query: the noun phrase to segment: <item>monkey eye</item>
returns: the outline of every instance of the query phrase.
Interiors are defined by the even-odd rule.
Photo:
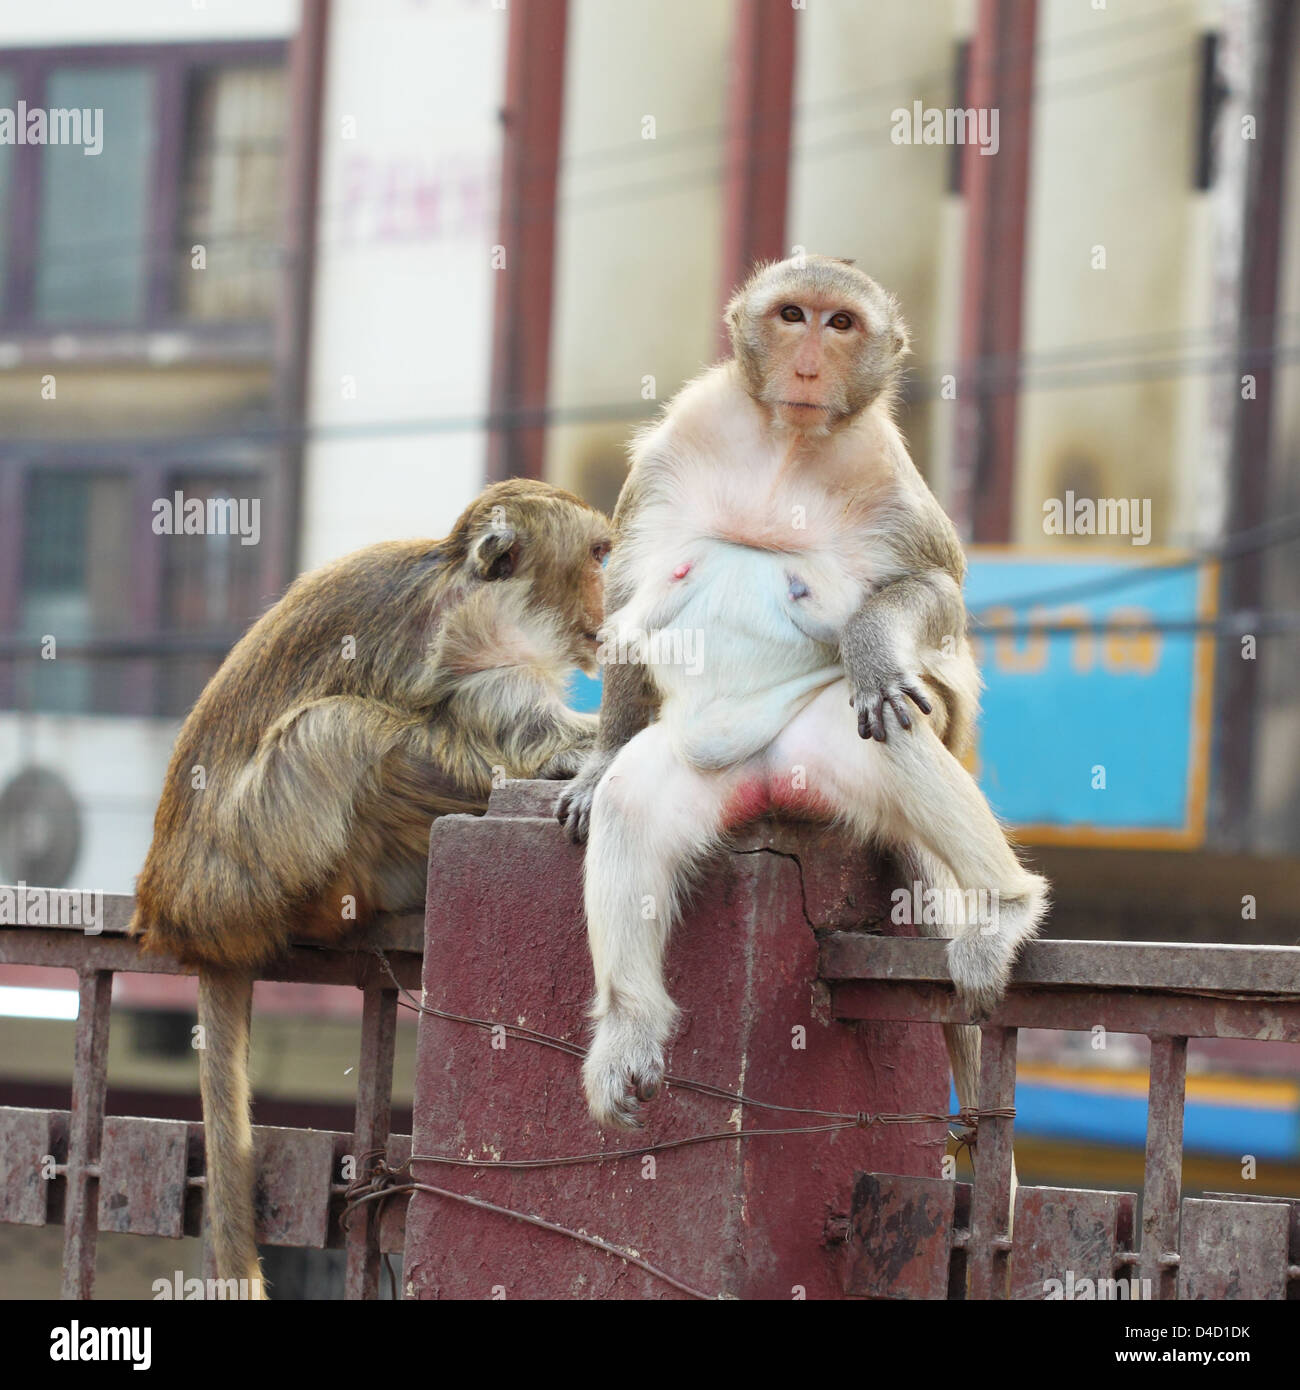
[[[850,315],[846,312],[840,311],[833,315],[829,320],[829,326],[841,331],[846,331],[853,326],[853,321]]]
[[[603,563],[610,553],[611,549],[611,543],[604,541],[596,544],[592,548],[592,555],[598,563]]]
[[[792,323],[804,322],[804,315],[802,310],[798,306],[792,305],[787,305],[782,308],[780,312],[780,316],[785,322]]]

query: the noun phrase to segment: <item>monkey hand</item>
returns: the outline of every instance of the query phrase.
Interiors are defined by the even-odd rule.
[[[908,699],[927,716],[932,712],[932,705],[925,695],[919,677],[907,677],[900,669],[877,669],[850,672],[850,682],[854,690],[849,702],[858,715],[858,730],[860,737],[885,742],[887,737],[884,710],[890,708],[905,731],[911,728]]]
[[[586,841],[589,828],[592,805],[596,788],[613,760],[614,753],[607,750],[595,749],[588,753],[582,766],[560,796],[556,817],[574,844]]]

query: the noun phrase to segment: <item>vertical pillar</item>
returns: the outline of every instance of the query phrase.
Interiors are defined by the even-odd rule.
[[[888,918],[888,886],[872,856],[827,828],[760,822],[710,865],[668,947],[667,984],[683,1015],[668,1056],[668,1072],[723,1089],[713,1096],[671,1082],[646,1110],[644,1130],[606,1133],[589,1120],[579,1078],[593,984],[582,907],[582,851],[568,843],[552,816],[559,789],[551,783],[514,783],[495,793],[486,817],[440,817],[432,833],[424,967],[424,1003],[459,1018],[420,1016],[412,1153],[475,1160],[475,1166],[412,1162],[416,1181],[550,1223],[547,1229],[443,1194],[413,1192],[406,1217],[405,1278],[408,1296],[423,1298],[659,1299],[683,1297],[682,1285],[707,1295],[778,1299],[843,1297],[842,1246],[855,1176],[864,1170],[938,1177],[947,1129],[943,1123],[819,1129],[860,1111],[946,1114],[949,1078],[938,1029],[926,1024],[836,1021],[818,974],[817,927],[850,927]],[[660,1274],[574,1238],[579,1233],[598,1238],[655,1266]],[[522,1036],[523,1028],[570,1040],[578,1056]],[[816,1130],[736,1139],[737,1130]],[[737,1092],[787,1110],[743,1104],[724,1093]],[[586,1155],[598,1158],[550,1166],[544,1161]],[[503,1165],[523,1158],[544,1163],[518,1170]]]
[[[496,272],[490,402],[488,481],[515,476],[541,478],[544,465],[555,266],[556,202],[563,108],[568,0],[513,0],[509,12],[500,207],[499,245],[504,248],[505,265]]]
[[[310,355],[317,239],[321,132],[329,19],[329,0],[303,0],[299,27],[291,43],[289,55],[289,123],[285,154],[287,195],[284,234],[287,251],[284,282],[275,324],[277,417],[284,431],[279,450],[279,477],[269,480],[278,520],[269,533],[263,583],[271,592],[283,588],[297,573],[300,554],[302,478],[306,445],[305,430],[309,406]]]
[[[1002,1299],[1007,1297],[1013,1162],[1013,1119],[1006,1117],[986,1117],[979,1120],[972,1205],[971,1241],[966,1252],[970,1299]],[[1015,1028],[986,1027],[982,1030],[980,1093],[980,1110],[1012,1108],[1015,1102],[1016,1062],[1018,1034]]]
[[[111,971],[87,970],[79,976],[79,999],[67,1161],[64,1224],[64,1263],[61,1297],[73,1300],[87,1300],[93,1296],[98,1223],[98,1176],[107,1086],[107,1063],[112,975]]]
[[[1174,1299],[1177,1291],[1177,1268],[1167,1258],[1178,1250],[1187,1039],[1183,1037],[1152,1037],[1151,1042],[1147,1137],[1142,1212],[1142,1239],[1140,1255],[1140,1278],[1150,1281],[1151,1298]]]
[[[1229,535],[1256,528],[1268,520],[1275,353],[1279,339],[1277,319],[1285,200],[1290,71],[1298,35],[1294,0],[1274,0],[1233,18],[1229,22],[1256,40],[1249,48],[1257,139],[1245,142],[1231,124],[1221,128],[1220,139],[1246,167],[1240,171],[1239,220],[1233,228],[1239,242],[1238,283],[1227,287],[1235,296],[1237,338],[1234,368],[1217,398],[1229,420],[1225,528]],[[1215,688],[1215,839],[1225,848],[1249,848],[1255,780],[1260,661],[1241,659],[1240,636],[1231,633],[1219,643]],[[1226,615],[1257,612],[1266,606],[1263,553],[1248,551],[1220,567],[1219,611]],[[1245,377],[1254,379],[1253,398],[1242,396]]]
[[[391,1095],[397,1020],[397,990],[368,983],[364,991],[358,1090],[355,1115],[354,1152],[359,1177],[370,1160],[361,1157],[372,1150],[387,1148],[391,1124]],[[377,1203],[367,1203],[354,1213],[348,1230],[345,1287],[345,1298],[372,1300],[378,1298],[380,1257],[379,1240],[380,1211]]]
[[[738,0],[732,50],[725,149],[724,218],[720,292],[723,305],[757,260],[784,257],[794,80],[796,12],[788,0]],[[725,326],[720,328],[719,351],[728,350]]]
[[[1025,249],[1037,0],[980,0],[976,30],[970,52],[966,108],[999,110],[999,153],[984,155],[976,144],[965,145],[963,179],[967,208],[960,339],[963,380],[959,381],[953,512],[965,538],[986,544],[1011,540]]]

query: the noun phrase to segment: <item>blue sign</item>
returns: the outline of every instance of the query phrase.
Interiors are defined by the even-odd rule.
[[[1211,639],[1187,627],[1211,613],[1215,576],[1212,567],[1189,565],[1182,557],[1136,552],[1133,558],[1074,560],[976,549],[971,553],[966,595],[984,687],[975,772],[992,805],[1026,840],[1135,846],[1194,845],[1203,839],[1207,788]]]

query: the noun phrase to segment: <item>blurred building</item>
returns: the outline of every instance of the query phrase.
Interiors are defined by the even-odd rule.
[[[926,0],[818,0],[805,9],[777,0],[237,0],[48,0],[0,19],[0,107],[102,109],[104,148],[0,143],[0,879],[128,891],[148,844],[153,809],[177,723],[236,635],[303,569],[383,537],[441,534],[488,478],[531,472],[613,506],[631,428],[720,353],[719,307],[754,259],[805,249],[850,257],[900,296],[914,339],[902,421],[918,465],[973,545],[976,611],[1006,610],[1032,630],[985,628],[987,787],[1056,883],[1056,935],[1294,942],[1300,932],[1300,23],[1293,0]],[[1068,498],[1133,500],[1150,520],[1145,539],[1049,533],[1044,506]],[[259,536],[157,534],[158,502],[257,499]],[[928,113],[980,109],[998,116],[983,145],[927,140]],[[1128,809],[1107,819],[1087,799],[1090,768],[1128,757]],[[1175,586],[1165,608],[1146,600],[1133,568],[1157,562]],[[1136,648],[1106,625],[1130,609],[1150,625]],[[1059,752],[1083,790],[1061,797]],[[1261,1107],[1300,1112],[1294,1089]]]

